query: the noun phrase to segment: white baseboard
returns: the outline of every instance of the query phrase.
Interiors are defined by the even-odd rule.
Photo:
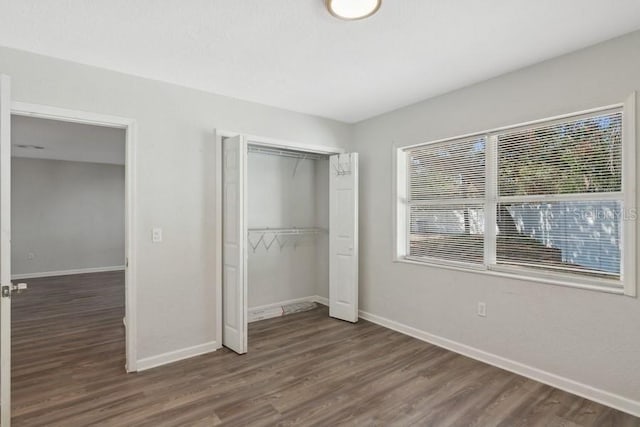
[[[328,298],[316,295],[316,296],[312,297],[314,298],[314,302],[327,306],[329,306],[329,300]]]
[[[137,370],[138,372],[186,359],[215,351],[221,347],[215,340],[210,342],[206,343],[166,353],[138,360],[137,363]]]
[[[640,402],[636,401],[554,374],[487,352],[478,349],[458,342],[450,340],[374,314],[360,310],[359,317],[387,328],[460,354],[537,381],[565,391],[622,411],[640,417]]]
[[[66,270],[32,273],[18,274],[12,275],[12,280],[18,280],[30,278],[37,278],[48,277],[61,276],[101,272],[120,271],[124,270],[126,266],[122,265],[120,266],[99,267],[78,269]]]

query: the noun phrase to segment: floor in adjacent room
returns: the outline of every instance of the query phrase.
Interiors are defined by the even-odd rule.
[[[43,425],[80,426],[95,424],[124,426],[244,425],[334,425],[525,426],[640,426],[640,419],[364,321],[354,325],[329,318],[326,308],[250,324],[249,330],[249,354],[239,356],[225,349],[209,354],[136,374],[124,374],[124,280],[122,271],[29,280],[30,290],[13,298],[13,425]]]

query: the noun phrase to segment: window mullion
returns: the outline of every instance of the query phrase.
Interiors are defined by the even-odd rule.
[[[484,229],[484,262],[485,266],[495,265],[497,257],[496,253],[497,223],[497,217],[496,219],[498,189],[497,182],[497,172],[498,168],[497,161],[497,135],[491,135],[487,137],[485,156],[485,193],[484,216],[485,220]]]

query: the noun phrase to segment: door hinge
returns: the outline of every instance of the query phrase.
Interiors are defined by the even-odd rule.
[[[1,294],[2,298],[9,298],[11,295],[11,288],[9,285],[5,285],[1,287]]]

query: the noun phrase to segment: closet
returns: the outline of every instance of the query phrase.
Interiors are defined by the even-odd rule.
[[[248,217],[247,250],[248,308],[249,322],[275,316],[279,313],[291,311],[304,306],[304,302],[327,300],[329,291],[329,169],[328,156],[311,153],[306,153],[249,145],[247,167],[247,209]]]
[[[352,322],[357,321],[358,255],[357,210],[358,157],[356,153],[343,153],[331,147],[311,147],[295,144],[266,142],[259,139],[238,135],[221,138],[222,170],[222,344],[239,353],[247,352],[247,326],[249,322],[277,316],[302,309],[317,302],[329,305],[330,316]]]

